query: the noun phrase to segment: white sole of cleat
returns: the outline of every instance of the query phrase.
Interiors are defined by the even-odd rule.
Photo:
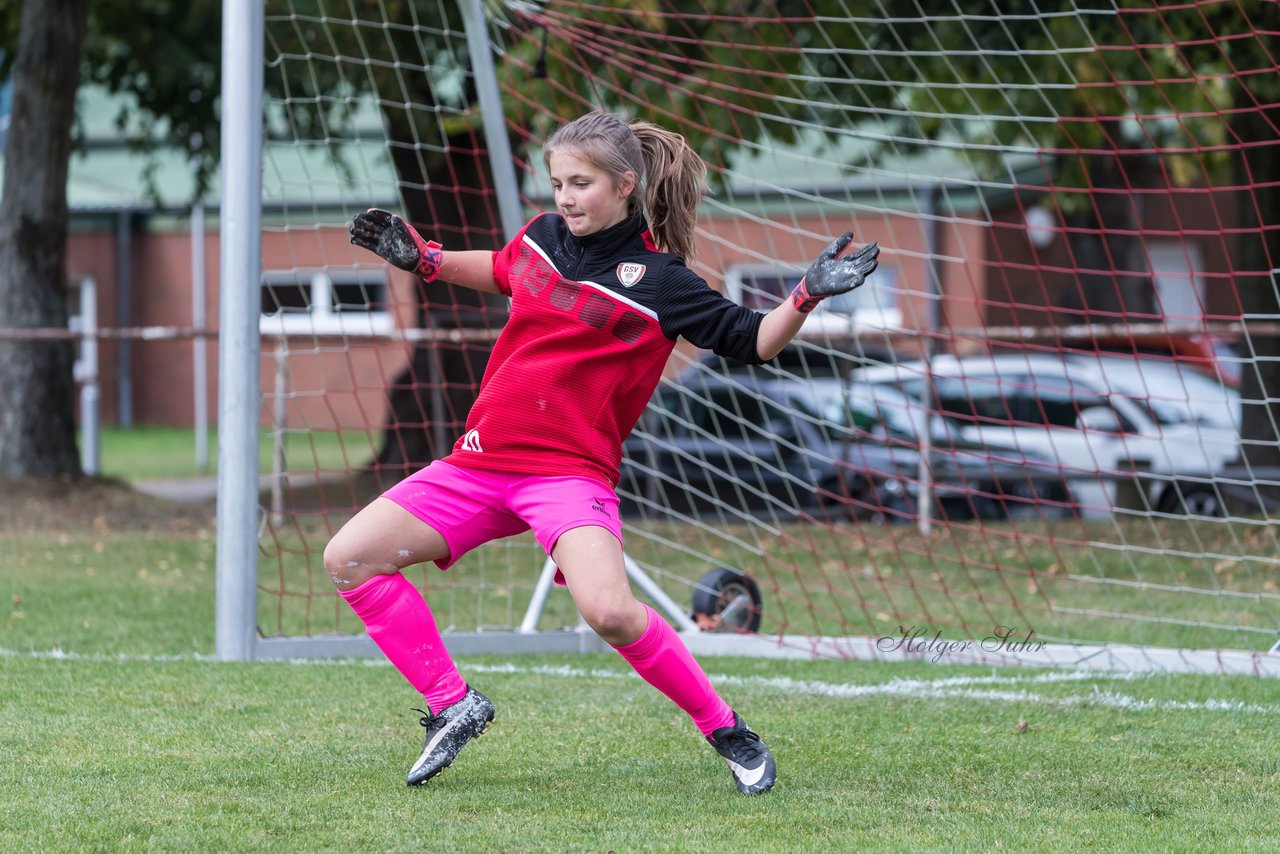
[[[434,774],[419,781],[406,784],[410,787],[420,787],[425,785],[432,780],[438,779],[451,767],[453,763],[452,762],[442,767]],[[487,721],[471,740],[477,739],[489,730],[492,721]]]

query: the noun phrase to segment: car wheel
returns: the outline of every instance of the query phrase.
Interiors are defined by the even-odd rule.
[[[1165,490],[1157,508],[1160,512],[1200,517],[1219,518],[1226,516],[1226,509],[1220,495],[1212,484],[1185,484],[1173,483]]]
[[[832,481],[819,486],[816,492],[817,505],[823,520],[831,522],[843,520],[856,521],[860,516],[858,506],[848,498],[839,483]]]
[[[818,488],[818,504],[826,521],[845,519],[852,522],[903,523],[912,521],[916,517],[915,500],[907,492],[903,482],[893,478],[876,481],[858,476],[862,489],[855,493],[851,490],[853,475],[843,482],[838,478],[829,480]]]
[[[740,570],[729,567],[719,567],[708,572],[702,576],[694,590],[692,604],[693,618],[704,631],[758,632],[761,621],[762,600],[759,588],[755,580]]]

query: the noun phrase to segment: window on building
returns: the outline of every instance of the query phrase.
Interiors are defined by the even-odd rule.
[[[1169,241],[1152,241],[1147,249],[1152,274],[1159,301],[1159,309],[1169,323],[1181,323],[1199,321],[1204,313],[1204,285],[1201,275],[1202,262],[1199,248],[1197,244]]]
[[[897,269],[882,264],[863,286],[819,302],[806,328],[806,334],[837,333],[855,326],[866,329],[890,329],[902,325],[902,315],[897,304]],[[775,265],[739,264],[724,270],[724,293],[731,300],[756,311],[769,311],[786,299],[804,276],[804,269]]]
[[[804,275],[804,269],[772,265],[736,265],[728,268],[725,273],[726,293],[729,298],[749,308],[768,312],[785,300]],[[863,312],[882,313],[897,310],[895,269],[882,265],[864,285],[847,293],[829,298],[819,304],[817,311],[839,315],[850,315]]]
[[[392,328],[387,277],[384,269],[348,270],[306,270],[269,272],[263,276],[261,291],[261,329],[265,332],[389,332]]]

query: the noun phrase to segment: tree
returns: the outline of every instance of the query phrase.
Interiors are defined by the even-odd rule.
[[[12,68],[13,100],[6,148],[4,188],[0,198],[0,318],[14,328],[65,327],[67,323],[65,261],[68,215],[66,183],[76,93],[87,20],[88,0],[27,0],[23,4]],[[0,340],[0,479],[78,476],[81,472],[76,445],[71,345],[68,341]]]
[[[201,190],[217,163],[217,122],[212,98],[192,95],[218,91],[220,11],[218,2],[187,4],[156,0],[97,0],[90,8],[90,0],[0,1],[0,72],[12,82],[13,102],[5,154],[5,179],[0,204],[0,323],[15,328],[66,328],[67,322],[65,254],[68,213],[66,190],[68,164],[75,137],[74,108],[82,76],[137,95],[138,110],[122,114],[118,121],[140,120],[143,134],[135,138],[141,148],[173,143],[187,149],[198,164]],[[66,340],[0,340],[0,479],[76,477],[82,474],[77,451],[72,345]]]

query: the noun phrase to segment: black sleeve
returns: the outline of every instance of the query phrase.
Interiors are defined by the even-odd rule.
[[[667,269],[658,308],[659,321],[664,334],[671,339],[683,337],[698,347],[710,350],[721,356],[749,364],[763,364],[757,352],[757,337],[763,315],[738,305],[713,289],[694,272],[683,266],[674,266]]]

